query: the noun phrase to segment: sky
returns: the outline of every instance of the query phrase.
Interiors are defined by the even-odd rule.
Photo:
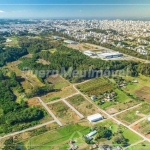
[[[41,18],[45,19],[52,18],[119,18],[150,18],[150,0],[4,0],[0,0],[0,18]]]

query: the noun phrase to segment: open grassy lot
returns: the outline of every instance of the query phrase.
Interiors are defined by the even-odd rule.
[[[126,86],[127,87],[122,89],[125,91],[126,91],[126,92],[136,96],[137,97],[138,97],[146,101],[150,102],[149,98],[150,96],[150,77],[146,77],[146,76],[141,75],[137,77],[132,78],[134,77],[125,77],[123,78],[127,81],[131,81],[136,80],[139,82],[137,83],[131,83]]]
[[[52,76],[50,76],[46,79],[48,83],[52,83],[53,84],[55,89],[61,89],[68,86],[69,85],[70,85],[68,81],[63,78],[59,75],[54,76],[56,75]]]
[[[143,104],[139,106],[136,108],[130,110],[126,112],[122,113],[118,115],[117,114],[117,118],[121,119],[121,120],[127,124],[129,124],[133,123],[138,120],[145,116],[146,115],[150,114],[149,109],[150,111],[150,104],[146,103],[143,103]],[[139,111],[139,114],[136,114],[136,111]]]
[[[118,103],[114,105],[110,105],[110,107],[108,107],[105,109],[108,113],[113,114],[117,112],[119,112],[134,106],[140,103],[139,101],[131,100],[130,101],[122,103]],[[113,109],[114,109],[114,112],[110,111]]]
[[[35,86],[39,86],[39,87],[43,86],[43,83],[35,76],[37,75],[35,75],[31,72],[23,72],[19,69],[18,68],[18,64],[20,63],[19,59],[18,61],[10,62],[12,63],[7,63],[7,66],[5,68],[7,69],[7,73],[9,76],[9,72],[12,71],[16,73],[17,77],[20,82],[26,93],[29,93],[31,89]]]
[[[65,149],[68,148],[67,142],[68,143],[70,139],[73,139],[77,141],[77,145],[84,144],[84,142],[82,138],[82,136],[88,132],[89,132],[89,127],[85,126],[82,126],[78,124],[73,124],[75,125],[71,125],[60,128],[49,132],[47,132],[43,134],[33,137],[30,139],[23,142],[25,148],[29,149],[40,150],[44,150],[56,149],[67,150]],[[76,133],[77,131],[81,134]]]
[[[89,45],[88,43],[79,43],[77,44],[67,44],[67,47],[78,50],[82,51],[89,50],[95,50],[96,48],[96,46]]]
[[[71,95],[72,94],[76,93],[76,90],[72,87],[74,86],[70,85],[66,87],[65,87],[60,90],[53,92],[51,92],[41,97],[43,101],[47,102],[51,102],[50,101],[62,98],[64,98]]]
[[[85,116],[91,115],[95,113],[97,113],[100,111],[96,108],[88,101],[81,95],[76,95],[72,97],[67,99],[68,102],[73,106],[80,112]]]
[[[117,135],[119,130],[120,132],[121,130],[121,132],[124,137],[124,138],[128,139],[128,143],[129,145],[137,142],[141,140],[141,138],[134,133],[128,129],[115,123],[115,122],[111,120],[108,120],[101,122],[98,124],[95,125],[97,126],[104,126],[110,129],[111,129],[112,132],[114,136],[113,136],[111,140],[111,144],[113,140],[115,135]],[[107,143],[107,142],[108,141],[104,142]]]
[[[13,41],[9,42],[6,42],[5,45],[11,47],[19,47],[18,41],[18,37],[14,36],[15,37],[11,37],[7,38]]]
[[[148,142],[143,142],[141,143],[126,149],[127,150],[149,150],[150,148],[150,143]]]
[[[98,95],[104,93],[104,92],[112,90],[114,87],[113,85],[108,79],[104,78],[97,78],[93,79],[89,81],[79,85],[76,87],[80,89],[80,91],[90,96],[93,95]]]
[[[67,124],[74,123],[80,120],[80,117],[66,105],[66,104],[62,102],[58,102],[53,104],[48,105],[48,106],[56,116],[63,124]]]
[[[37,63],[40,63],[44,65],[49,65],[51,63],[43,59],[39,59],[38,58]]]

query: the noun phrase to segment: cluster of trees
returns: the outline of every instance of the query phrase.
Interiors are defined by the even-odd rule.
[[[17,146],[17,145],[13,139],[13,137],[12,137],[8,139],[4,142],[4,146],[2,150],[19,150]]]
[[[13,92],[13,90],[14,88],[19,89],[17,88],[22,89],[22,88],[18,81],[14,72],[10,73],[10,77],[6,76],[0,70],[0,81],[1,79],[0,86],[0,111],[1,109],[0,118],[1,122],[0,123],[0,133],[7,133],[13,131],[11,130],[17,130],[17,126],[18,128],[20,124],[27,123],[34,121],[37,121],[43,118],[45,114],[45,112],[41,109],[37,107],[29,108],[26,102],[22,101],[19,103],[16,102],[16,97]],[[22,90],[19,91],[22,92]],[[15,129],[14,128],[15,125]]]
[[[36,38],[27,38],[23,37],[19,39],[19,45],[24,48],[27,49],[28,53],[30,53],[34,54],[40,52],[42,50],[48,50],[52,48],[54,48],[54,46],[57,46],[55,44],[49,41],[49,39],[45,39],[45,38],[42,39],[38,38],[40,39]]]
[[[0,50],[1,51],[0,54],[0,67],[1,67],[7,63],[5,62],[9,62],[14,61],[27,54],[27,50],[23,48],[17,48],[9,47],[5,47],[5,50]]]
[[[48,51],[42,51],[34,55],[33,58],[23,58],[21,64],[19,64],[19,68],[22,69],[28,66],[31,69],[35,71],[46,70],[56,70],[59,72],[61,72],[64,77],[68,79],[73,82],[77,82],[82,80],[83,79],[92,78],[90,77],[92,76],[88,77],[89,69],[96,71],[100,70],[107,71],[105,70],[113,71],[122,70],[127,71],[128,68],[128,75],[134,76],[138,76],[139,72],[147,76],[150,72],[150,65],[148,64],[144,64],[137,62],[123,60],[125,61],[107,61],[99,59],[93,59],[76,50],[64,46],[60,46],[55,53],[51,53]],[[65,74],[70,68],[71,67],[73,71],[74,70],[79,70],[84,71],[84,76],[79,75],[75,76],[69,74]],[[50,65],[45,65],[37,63],[36,60],[39,58],[44,59],[50,62]],[[46,71],[44,76],[43,74],[43,79],[47,77],[47,73]],[[64,66],[64,75],[61,71]]]
[[[105,127],[101,126],[97,128],[97,134],[95,138],[97,140],[101,138],[105,138],[110,139],[112,135],[112,131]]]
[[[0,44],[4,43],[6,40],[2,35],[0,38]]]
[[[34,89],[28,94],[27,95],[28,98],[36,96],[41,96],[49,92],[55,91],[54,90],[54,86],[52,85],[45,85],[45,86],[32,88]]]

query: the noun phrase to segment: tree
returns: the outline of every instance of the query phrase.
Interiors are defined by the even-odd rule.
[[[112,135],[112,131],[108,129],[105,127],[100,126],[99,128],[98,126],[97,132],[96,139],[105,138],[109,139]]]
[[[10,138],[4,142],[4,148],[1,150],[17,150],[17,144],[15,144],[12,137]]]
[[[128,140],[124,138],[125,137],[121,134],[118,134],[118,135],[114,137],[114,143],[121,144],[123,146],[127,146],[128,144]]]

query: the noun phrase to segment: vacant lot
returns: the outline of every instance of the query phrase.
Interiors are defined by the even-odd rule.
[[[130,82],[134,80],[136,80],[139,82],[137,83],[132,83],[128,84],[126,88],[124,88],[122,89],[129,93],[136,96],[137,97],[138,97],[146,101],[150,102],[150,98],[149,100],[150,94],[150,78],[145,76],[140,75],[139,77],[134,77],[136,78],[130,77],[125,77],[126,82],[127,81],[131,81]]]
[[[85,144],[83,140],[82,136],[89,132],[90,128],[86,126],[82,126],[78,124],[73,124],[75,125],[71,125],[64,127],[48,132],[45,133],[34,137],[24,142],[23,143],[23,144],[27,149],[42,150],[58,149],[65,150],[68,148],[69,148],[67,144],[71,138],[75,140],[76,140],[77,145],[82,146],[82,144]],[[80,133],[79,135],[77,132],[77,130]]]
[[[146,119],[143,121],[142,121],[136,125],[132,127],[134,128],[134,129],[143,134],[148,138],[150,139],[150,122]]]
[[[135,91],[135,95],[140,98],[148,102],[150,102],[150,87],[146,86],[145,86],[141,88],[140,89]]]
[[[130,110],[126,112],[122,113],[118,115],[117,114],[117,118],[121,119],[123,121],[127,124],[129,124],[133,123],[138,120],[145,116],[145,115],[150,114],[149,109],[150,111],[150,104],[146,103],[143,103],[143,104],[139,106],[136,108]],[[139,111],[139,112],[137,115],[136,112]]]
[[[76,93],[76,90],[72,87],[74,86],[70,85],[66,87],[65,87],[60,90],[54,91],[56,92],[51,92],[41,97],[43,101],[44,100],[45,102],[49,102],[56,99],[64,98],[71,95],[72,94]]]
[[[6,42],[5,45],[11,47],[19,47],[18,41],[18,37],[15,37],[15,36],[8,39],[13,40],[10,42]]]
[[[36,98],[30,98],[27,102],[28,105],[31,106],[42,106],[38,99]]]
[[[113,114],[113,112],[111,112],[111,109],[114,109],[114,113],[119,112],[134,106],[138,104],[139,104],[139,102],[134,100],[132,100],[127,102],[121,103],[117,103],[113,105],[110,105],[110,106],[106,108],[106,111],[111,114]]]
[[[7,73],[9,76],[9,72],[12,71],[16,73],[17,77],[20,82],[26,93],[29,93],[31,89],[35,86],[39,86],[39,87],[43,86],[43,83],[39,81],[39,79],[35,76],[37,75],[34,75],[30,70],[29,72],[25,71],[23,72],[19,69],[18,68],[18,63],[19,65],[20,61],[13,61],[15,62],[7,63],[7,64],[6,68],[8,69],[8,73]]]
[[[94,79],[93,79],[85,83],[81,84],[77,86],[80,90],[82,92],[90,96],[93,95],[98,95],[104,93],[104,92],[112,90],[114,88],[113,84],[109,81],[107,80],[109,79],[103,78],[96,78]]]
[[[82,51],[89,50],[95,50],[96,48],[96,46],[89,45],[85,43],[83,44],[84,43],[79,43],[77,44],[67,44],[67,47],[71,48]]]
[[[44,65],[49,65],[51,63],[43,59],[39,59],[38,58],[37,63],[40,63]]]
[[[61,89],[68,86],[69,84],[70,83],[59,75],[54,76],[56,75],[53,76],[50,76],[46,79],[48,83],[52,83],[53,84],[55,89]]]
[[[68,102],[73,106],[82,114],[85,116],[91,115],[100,111],[96,108],[88,101],[81,95],[76,95],[72,97],[67,99]]]
[[[66,104],[62,102],[58,102],[53,104],[48,105],[48,106],[56,116],[63,124],[67,124],[74,123],[80,120],[80,117],[66,105]]]

